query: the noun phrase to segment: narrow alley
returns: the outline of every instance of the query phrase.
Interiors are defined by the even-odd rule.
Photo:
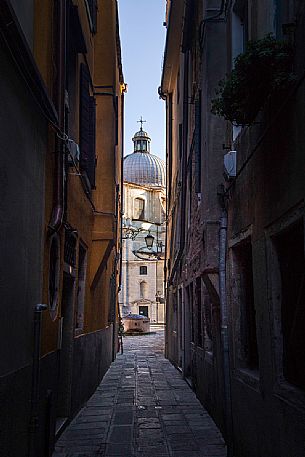
[[[305,0],[0,0],[0,189],[0,310],[1,314],[0,375],[0,457],[305,457]],[[120,337],[123,333],[124,351],[120,353]]]
[[[224,442],[215,424],[178,371],[164,357],[164,332],[161,326],[154,326],[155,334],[124,338],[124,354],[117,357],[94,394],[58,440],[53,457],[91,457],[95,456],[154,457],[225,457],[226,453]]]

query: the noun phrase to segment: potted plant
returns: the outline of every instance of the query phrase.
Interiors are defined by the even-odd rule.
[[[236,125],[252,125],[258,112],[263,106],[267,98],[270,94],[277,93],[286,88],[295,79],[292,72],[293,54],[292,46],[288,43],[276,40],[270,33],[264,39],[248,42],[246,51],[236,57],[234,67],[231,73],[226,79],[219,82],[219,87],[216,92],[217,98],[212,100],[212,112],[230,121]]]

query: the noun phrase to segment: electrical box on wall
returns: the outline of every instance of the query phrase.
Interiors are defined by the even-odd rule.
[[[79,146],[77,143],[70,139],[68,139],[68,145],[67,145],[69,153],[68,157],[68,161],[69,165],[73,165],[73,161],[74,162],[78,163],[80,157],[80,153]]]
[[[237,152],[234,150],[230,151],[224,155],[224,175],[226,180],[231,180],[236,177],[236,170],[237,166],[236,162],[237,156]]]

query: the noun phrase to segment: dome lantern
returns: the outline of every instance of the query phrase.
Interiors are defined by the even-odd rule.
[[[140,131],[136,132],[132,140],[134,143],[134,152],[140,152],[149,153],[150,151],[150,144],[151,140],[147,133],[143,129],[143,123],[147,121],[142,119],[142,115],[139,121],[136,121],[141,123]]]

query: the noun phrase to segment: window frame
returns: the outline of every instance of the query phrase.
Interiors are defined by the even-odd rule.
[[[147,275],[148,273],[147,267],[146,265],[142,265],[138,268],[140,268],[139,273],[141,275]],[[143,272],[144,271],[146,272]]]
[[[249,385],[259,393],[260,379],[260,362],[258,330],[259,326],[256,324],[256,336],[258,356],[258,367],[253,368],[244,363],[241,354],[242,350],[241,335],[241,312],[240,289],[240,285],[236,279],[237,277],[237,265],[234,250],[250,240],[252,247],[252,226],[242,231],[233,239],[229,240],[229,255],[228,253],[229,263],[230,291],[230,299],[232,310],[231,318],[233,358],[233,370],[234,376],[242,382],[244,382]],[[255,283],[254,279],[255,275],[253,263],[252,263],[252,268],[253,288],[255,291]],[[253,306],[256,311],[255,300],[255,292],[253,298]],[[253,247],[252,249],[252,260],[253,262]]]
[[[133,200],[133,220],[136,220],[145,221],[145,213],[146,201],[144,198],[140,197],[135,197]],[[143,207],[141,211],[141,212],[137,218],[136,215],[136,211],[135,204],[136,200],[143,202]]]
[[[291,383],[284,377],[283,368],[283,338],[281,330],[281,275],[277,256],[277,252],[275,242],[276,237],[300,220],[303,220],[304,237],[305,235],[305,225],[304,202],[296,207],[265,230],[266,253],[268,277],[267,285],[268,301],[270,309],[270,323],[272,339],[276,340],[278,344],[272,346],[272,357],[274,370],[272,370],[273,382],[273,394],[290,404],[292,403],[297,406],[305,408],[305,403],[304,390]],[[304,241],[304,252],[305,250],[305,239]]]

